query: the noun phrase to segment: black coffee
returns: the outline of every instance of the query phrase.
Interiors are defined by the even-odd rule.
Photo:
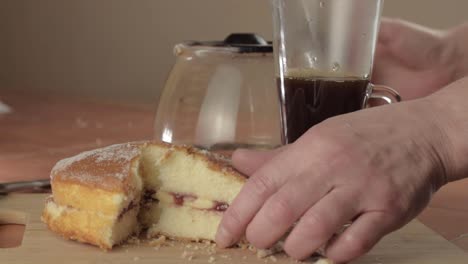
[[[282,100],[283,114],[283,120],[284,140],[286,144],[292,143],[313,126],[329,118],[334,116],[356,111],[362,109],[363,103],[365,98],[369,80],[351,77],[347,78],[316,78],[288,77],[284,79],[283,88],[280,78],[276,79],[281,93],[283,91],[284,100]]]

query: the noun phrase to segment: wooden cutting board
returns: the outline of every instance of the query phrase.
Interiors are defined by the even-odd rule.
[[[234,249],[218,250],[214,254],[208,245],[194,243],[190,244],[176,243],[158,248],[145,243],[125,245],[108,252],[104,252],[95,247],[65,240],[49,231],[41,221],[40,217],[46,194],[15,194],[7,196],[0,196],[0,224],[26,224],[26,229],[21,247],[10,249],[0,249],[0,263],[10,264],[43,263],[54,264],[62,263],[73,264],[77,263],[96,264],[108,264],[133,263],[137,264],[176,263],[243,263],[247,264],[260,263],[273,263],[277,264],[296,263],[282,254],[273,259],[258,259],[254,253],[248,250]],[[402,229],[386,237],[368,254],[354,263],[361,264],[438,264],[444,263],[455,264],[468,264],[468,255],[417,221],[413,221]]]

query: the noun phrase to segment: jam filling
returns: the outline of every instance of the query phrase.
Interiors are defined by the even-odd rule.
[[[215,206],[210,210],[213,210],[219,212],[224,212],[228,209],[229,205],[226,203],[220,202],[216,202]]]
[[[145,190],[143,193],[142,198],[141,196],[140,206],[145,210],[149,209],[153,204],[159,202],[159,200],[153,196],[156,192],[153,190]]]
[[[194,201],[198,198],[196,196],[192,195],[177,193],[169,193],[173,198],[173,203],[178,206],[183,206],[185,203],[185,201]],[[155,190],[145,190],[145,192],[143,193],[140,205],[144,208],[148,207],[155,202],[159,202],[158,198],[154,198]],[[208,209],[198,209],[200,210],[220,212],[224,212],[228,209],[229,205],[224,202],[215,201],[213,207]],[[129,205],[121,211],[118,217],[119,220],[128,212],[138,206],[135,201],[131,201]]]
[[[172,195],[174,204],[175,204],[178,206],[183,206],[186,200],[188,200],[193,201],[197,199],[197,197],[192,195],[183,194],[177,193],[169,193]]]
[[[153,190],[145,190],[145,191],[142,198],[142,202],[146,204],[146,203],[157,202],[158,202],[158,199],[154,198],[153,196],[156,192]]]
[[[129,205],[125,208],[122,211],[118,216],[118,220],[121,220],[124,215],[131,210],[137,206],[137,204],[133,201],[131,201]]]
[[[183,206],[186,200],[193,201],[197,199],[197,197],[193,195],[192,195],[177,193],[169,193],[172,195],[174,204],[178,206]],[[229,206],[228,204],[223,202],[215,201],[215,205],[212,208],[208,209],[199,209],[201,210],[214,211],[219,212],[223,212],[227,210]]]

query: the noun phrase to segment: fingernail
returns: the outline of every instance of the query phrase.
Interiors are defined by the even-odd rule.
[[[231,235],[224,227],[220,226],[216,234],[215,239],[216,242],[218,247],[223,248],[224,248],[228,247],[232,245],[232,239]]]

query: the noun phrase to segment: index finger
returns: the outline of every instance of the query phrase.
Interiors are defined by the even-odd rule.
[[[274,157],[257,170],[250,178],[224,214],[223,218],[219,226],[215,239],[219,247],[228,247],[240,240],[245,232],[247,226],[269,197],[277,191],[285,182],[288,178],[295,175],[297,166],[297,159],[293,151],[289,148]]]
[[[232,162],[235,168],[241,172],[249,176],[256,172],[257,170],[274,157],[286,149],[286,147],[282,147],[272,150],[255,150],[239,149],[234,152],[232,156]]]

